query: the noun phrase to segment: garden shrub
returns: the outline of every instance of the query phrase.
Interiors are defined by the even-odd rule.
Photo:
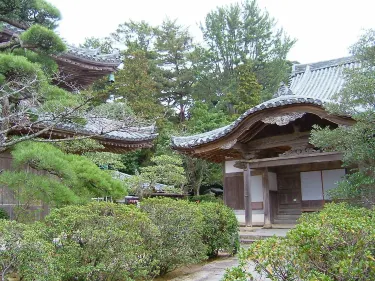
[[[8,214],[4,209],[0,208],[0,219],[9,219],[9,215]]]
[[[58,281],[60,278],[56,265],[54,257],[54,247],[52,243],[44,239],[45,227],[39,223],[35,223],[31,225],[27,225],[15,222],[16,221],[0,220],[0,276],[10,276],[10,274],[16,274],[23,280]]]
[[[110,203],[95,203],[82,206],[70,206],[53,210],[46,218],[46,224],[50,231],[50,239],[54,239],[56,246],[56,253],[64,273],[63,280],[129,280],[144,280],[157,274],[157,261],[150,250],[158,248],[159,232],[145,214],[135,207]]]
[[[206,195],[201,195],[189,196],[188,199],[191,202],[210,202],[223,203],[223,202],[222,198],[216,197],[212,194],[204,194]]]
[[[303,215],[295,229],[290,230],[285,238],[273,238],[253,243],[250,248],[241,252],[240,257],[240,265],[226,273],[224,281],[235,280],[252,280],[248,272],[249,266],[254,266],[257,273],[262,274],[272,280],[320,280],[324,281],[349,280],[363,281],[368,280],[375,280],[375,211],[362,208],[351,207],[345,203],[340,204],[327,204],[323,210],[316,213]]]
[[[207,253],[209,257],[214,257],[218,255],[219,249],[231,253],[236,253],[239,247],[238,222],[233,210],[223,204],[211,202],[205,202],[197,204],[203,216],[203,242],[207,247]]]
[[[141,209],[148,214],[149,218],[154,222],[160,231],[161,239],[161,245],[154,251],[159,263],[160,273],[164,274],[182,265],[187,265],[201,261],[206,258],[206,247],[203,243],[202,239],[203,231],[203,217],[197,205],[184,200],[177,200],[166,198],[152,198],[141,201]]]

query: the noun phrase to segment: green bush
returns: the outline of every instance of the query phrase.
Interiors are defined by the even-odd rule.
[[[42,224],[38,223],[31,225],[25,225],[14,221],[0,220],[0,276],[8,276],[11,274],[16,274],[24,280],[34,280],[47,281],[49,280],[56,281],[60,280],[53,254],[54,248],[52,243],[45,240],[44,237],[45,228]]]
[[[229,208],[223,204],[210,202],[204,202],[197,204],[200,210],[203,215],[203,223],[204,227],[203,238],[203,242],[207,247],[207,252],[208,256],[213,257],[217,256],[219,249],[231,253],[236,253],[239,247],[238,223],[237,219],[233,211]]]
[[[203,231],[203,217],[196,204],[190,203],[184,200],[176,200],[165,198],[151,198],[141,201],[141,209],[148,214],[149,218],[155,223],[159,230],[161,235],[161,243],[159,247],[153,251],[159,262],[160,273],[163,274],[174,269],[178,266],[192,264],[206,259],[206,247],[203,243],[202,239]]]
[[[272,280],[319,280],[323,281],[350,280],[375,280],[375,211],[362,208],[351,207],[346,204],[327,204],[321,212],[303,215],[295,229],[290,230],[286,238],[272,238],[252,244],[249,249],[242,251],[240,255],[240,266],[230,270],[226,274],[224,281],[235,280],[249,280],[251,274],[247,272],[250,259],[257,273],[264,275]]]
[[[207,194],[203,195],[197,195],[188,197],[188,200],[191,202],[212,202],[223,203],[223,202],[222,198],[215,197],[215,195],[211,194]]]
[[[9,215],[8,214],[4,209],[0,208],[0,219],[9,219]]]
[[[49,237],[56,242],[56,255],[64,275],[62,280],[142,280],[158,274],[157,266],[158,262],[152,254],[152,249],[157,249],[160,235],[157,229],[143,212],[135,207],[108,203],[91,203],[83,206],[70,206],[54,210],[46,218],[46,224],[50,232]]]

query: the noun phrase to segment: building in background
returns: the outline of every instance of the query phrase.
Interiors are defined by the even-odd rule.
[[[270,228],[272,224],[284,224],[295,223],[296,219],[304,212],[319,210],[329,198],[326,191],[333,188],[346,172],[342,167],[342,154],[333,152],[323,152],[309,143],[310,134],[314,125],[333,128],[342,125],[352,125],[355,121],[348,116],[331,115],[322,104],[331,100],[334,94],[340,91],[344,84],[343,73],[344,69],[358,67],[358,63],[351,57],[338,59],[310,64],[294,65],[288,85],[282,84],[274,98],[248,110],[230,125],[198,135],[172,138],[172,147],[181,153],[213,162],[223,163],[225,168],[224,181],[224,202],[242,216],[247,225],[263,225]]]

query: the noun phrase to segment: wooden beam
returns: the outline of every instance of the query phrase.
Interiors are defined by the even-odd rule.
[[[262,177],[263,187],[263,199],[264,205],[263,203],[264,209],[264,228],[272,228],[271,220],[270,203],[269,184],[269,172],[267,166],[263,171]]]
[[[244,194],[245,214],[245,225],[251,227],[252,227],[252,207],[251,202],[252,204],[251,189],[251,184],[252,186],[251,179],[251,171],[248,163],[247,166],[245,170],[244,171]]]
[[[257,168],[274,167],[290,165],[295,165],[309,163],[317,163],[322,162],[337,161],[342,160],[342,153],[334,152],[325,152],[321,153],[305,154],[295,156],[283,157],[278,157],[261,159],[251,160],[243,160],[237,161],[241,163],[246,163],[251,168]]]
[[[252,128],[251,133],[250,131],[247,135],[245,132],[245,136],[240,138],[238,141],[244,143],[246,143],[250,141],[261,131],[269,124],[265,124],[265,123],[260,122],[255,124],[254,123],[254,128]]]
[[[255,149],[259,150],[261,149],[265,149],[277,147],[282,146],[290,146],[290,147],[298,145],[307,144],[309,143],[309,138],[311,134],[311,132],[304,132],[302,133],[297,133],[289,134],[278,136],[264,138],[253,141],[246,143],[246,146],[242,148],[245,149],[251,150]]]

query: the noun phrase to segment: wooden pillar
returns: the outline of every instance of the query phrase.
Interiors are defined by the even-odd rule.
[[[263,196],[264,216],[264,228],[272,228],[271,219],[270,199],[269,186],[269,173],[268,168],[265,168],[263,171],[262,177],[263,187]]]
[[[248,226],[252,227],[252,210],[251,201],[252,203],[251,194],[251,173],[250,168],[248,163],[246,163],[246,168],[244,171],[244,194],[245,214],[245,222],[246,226]]]

